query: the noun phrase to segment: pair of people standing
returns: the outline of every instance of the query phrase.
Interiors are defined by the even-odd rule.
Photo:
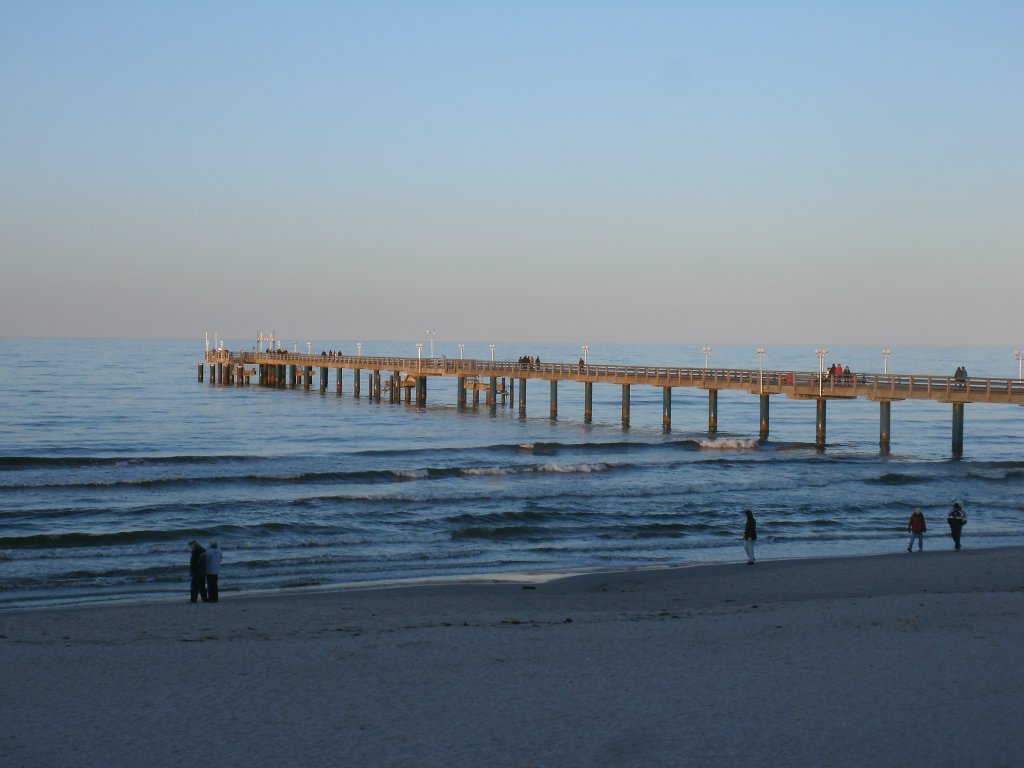
[[[209,543],[209,550],[205,549],[195,540],[190,541],[188,545],[191,551],[190,564],[190,602],[195,603],[199,597],[204,602],[219,602],[219,575],[222,557],[222,552],[219,547],[217,540],[213,539]]]
[[[908,553],[912,551],[916,539],[919,552],[923,550],[923,535],[927,530],[924,516],[920,509],[916,509],[909,519],[907,529],[911,536],[907,549]],[[954,550],[961,550],[961,531],[967,520],[966,516],[959,502],[954,502],[951,510],[947,517],[947,521],[954,544]]]

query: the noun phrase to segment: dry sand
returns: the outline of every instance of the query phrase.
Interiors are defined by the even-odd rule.
[[[165,602],[0,613],[0,766],[18,766],[460,766],[1007,766],[1024,764],[1017,738],[1024,724],[1024,549],[998,549],[632,571],[567,578],[527,588],[520,584],[434,586],[244,597],[228,593],[218,605]]]

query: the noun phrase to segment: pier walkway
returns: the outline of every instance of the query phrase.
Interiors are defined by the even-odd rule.
[[[663,391],[663,427],[671,427],[671,392],[676,386],[707,390],[709,409],[708,432],[717,432],[717,393],[721,390],[738,390],[760,397],[760,436],[768,438],[770,396],[816,401],[816,443],[824,448],[826,433],[826,405],[829,400],[869,399],[880,403],[880,448],[888,452],[891,402],[907,400],[930,400],[952,405],[953,454],[960,455],[963,449],[964,406],[968,403],[991,403],[1024,406],[1024,381],[1013,379],[973,378],[961,380],[951,376],[909,375],[863,373],[833,377],[818,372],[564,363],[552,362],[529,365],[514,361],[286,353],[282,351],[242,352],[215,350],[206,353],[210,383],[244,385],[255,375],[262,386],[311,388],[313,378],[319,374],[319,389],[325,392],[333,369],[337,394],[343,391],[343,373],[350,370],[353,395],[361,396],[364,371],[367,379],[367,396],[379,399],[386,393],[391,400],[405,399],[424,406],[430,377],[452,377],[457,380],[456,395],[458,405],[466,405],[466,391],[471,391],[476,405],[482,390],[490,407],[496,407],[499,398],[514,400],[518,383],[520,412],[525,414],[528,380],[548,381],[550,417],[557,417],[557,392],[560,381],[584,385],[584,421],[592,418],[592,387],[595,382],[622,386],[622,423],[629,426],[631,386],[660,387]],[[199,364],[198,379],[204,381],[204,363]]]

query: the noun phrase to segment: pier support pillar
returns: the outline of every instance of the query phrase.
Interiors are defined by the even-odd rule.
[[[526,382],[526,378],[522,377],[519,380],[519,399],[518,403],[519,413],[525,415],[526,411],[527,395]]]
[[[711,388],[708,392],[708,433],[717,433],[718,403],[718,391]]]
[[[824,448],[826,441],[826,410],[827,400],[823,399],[817,399],[816,418],[816,428],[815,443],[818,448]]]
[[[630,385],[626,384],[622,384],[621,418],[623,427],[628,427],[630,419]]]
[[[304,374],[303,385],[305,390],[309,390],[311,386],[311,380],[312,376],[313,368],[312,366],[305,366],[304,368],[305,376]]]
[[[880,401],[880,428],[879,439],[880,449],[883,454],[888,454],[890,447],[890,425],[891,401]]]
[[[457,405],[462,406],[466,406],[466,401],[465,376],[457,376]]]
[[[473,406],[475,407],[479,406],[480,396],[480,392],[477,384],[473,390]]]
[[[508,403],[510,407],[515,398],[515,379],[512,377],[508,377]],[[504,397],[503,402],[504,404]]]
[[[321,365],[320,370],[320,375],[319,388],[321,392],[325,392],[328,386],[328,368]]]
[[[286,385],[286,366],[282,364],[278,366],[278,387],[283,389]]]
[[[585,389],[584,393],[585,397],[584,404],[584,419],[585,423],[590,423],[592,419],[593,383],[588,381],[589,382],[585,382]]]
[[[198,368],[198,382],[202,383],[204,380],[204,363],[199,363]]]
[[[960,402],[952,404],[953,408],[952,447],[953,455],[959,457],[963,454],[964,411],[964,403]]]
[[[760,410],[759,435],[761,440],[766,440],[769,435],[769,416],[770,396],[762,394],[759,396],[760,402]]]
[[[493,411],[496,407],[497,393],[497,377],[491,376],[489,380],[487,396],[487,404]]]
[[[663,420],[662,418],[663,429],[668,430],[671,428],[672,411],[672,387],[663,387]]]
[[[297,385],[297,365],[288,365],[289,386],[294,389]]]
[[[354,396],[358,399],[361,395],[361,370],[357,368],[353,370],[353,388]]]
[[[417,406],[425,406],[427,401],[427,376],[421,376],[417,378]]]
[[[550,404],[549,415],[551,419],[557,419],[558,401],[558,381],[553,378],[550,382]]]
[[[380,401],[381,399],[381,377],[380,370],[374,370],[372,374],[372,387],[373,399]]]
[[[216,383],[216,369],[214,363],[209,363],[209,376],[210,384],[212,385]]]
[[[343,390],[343,369],[338,367],[336,375],[336,394],[341,395]]]
[[[218,362],[216,365],[216,370],[217,382],[223,385],[224,381],[223,363]]]

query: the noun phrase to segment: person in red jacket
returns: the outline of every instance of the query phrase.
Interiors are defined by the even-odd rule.
[[[926,524],[924,516],[920,509],[916,509],[909,518],[907,530],[912,534],[907,549],[908,553],[912,551],[915,538],[918,543],[918,551],[923,551],[923,535],[926,530]]]

